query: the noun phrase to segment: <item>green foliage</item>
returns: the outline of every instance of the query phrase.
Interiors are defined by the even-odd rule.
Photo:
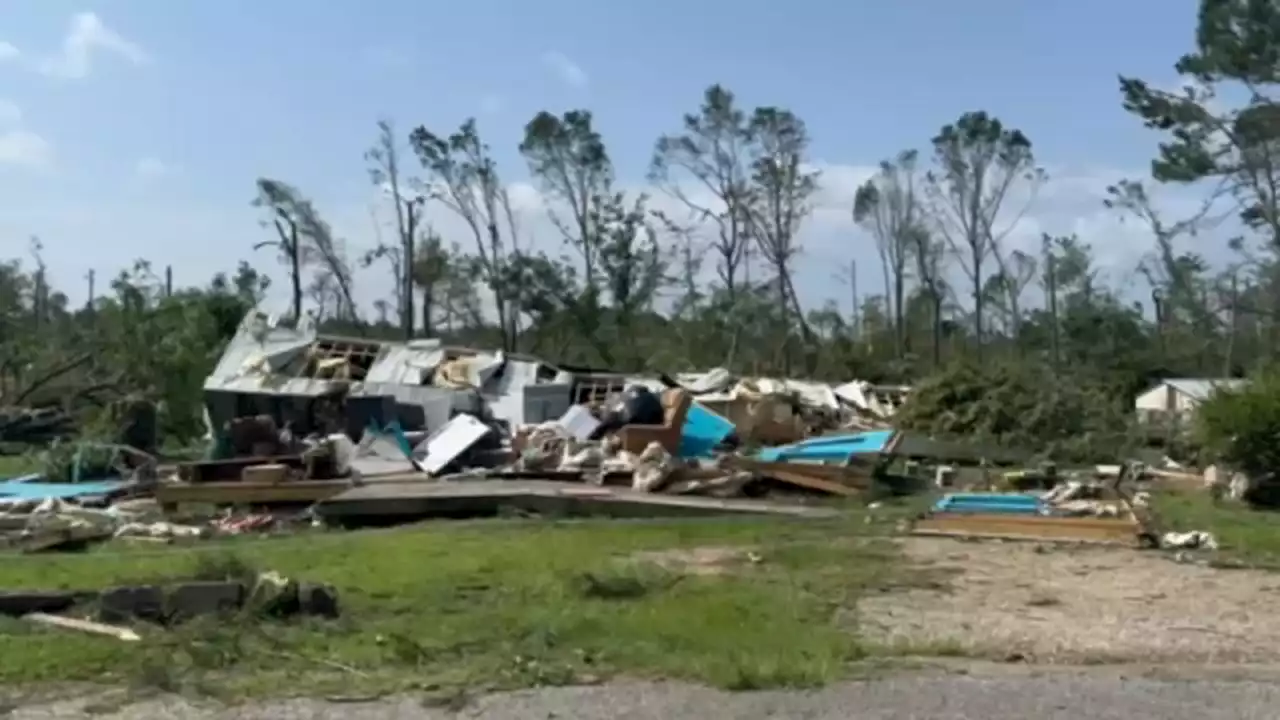
[[[1196,412],[1194,431],[1197,439],[1209,459],[1221,461],[1254,477],[1280,470],[1280,367],[1272,366],[1252,377],[1249,383],[1234,387],[1220,387],[1201,403]]]
[[[895,418],[898,428],[922,431],[939,437],[957,437],[990,442],[1061,461],[1113,461],[1131,447],[1133,436],[1123,398],[1107,385],[1067,373],[1055,373],[1042,365],[1013,362],[996,362],[980,365],[962,361],[918,382],[910,399]]]
[[[59,442],[52,445],[41,455],[41,473],[45,481],[55,483],[68,483],[80,481],[89,481],[122,475],[122,467],[120,453],[115,446],[95,443]]]
[[[33,285],[15,262],[10,267],[15,275],[7,279],[0,272],[0,324],[9,330],[0,339],[0,403],[65,405],[80,421],[82,436],[118,442],[121,419],[113,415],[114,402],[124,398],[158,404],[159,435],[171,441],[189,440],[203,433],[201,390],[204,380],[243,316],[259,300],[268,283],[266,278],[244,263],[232,277],[219,272],[205,288],[172,289],[170,280],[158,278],[146,261],[140,261],[110,282],[111,292],[79,310],[69,310],[64,304],[28,301]],[[6,279],[19,289],[7,306],[4,299]],[[68,464],[54,460],[54,476],[66,477]]]

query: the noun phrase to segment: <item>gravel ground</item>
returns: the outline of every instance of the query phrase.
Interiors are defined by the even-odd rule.
[[[1014,656],[1038,663],[1158,662],[1173,663],[1280,663],[1280,615],[1273,611],[1280,596],[1280,575],[1256,571],[1215,569],[1199,564],[1178,564],[1162,554],[1115,547],[1046,545],[1012,542],[979,542],[932,538],[908,538],[903,541],[904,552],[917,566],[944,574],[937,587],[909,589],[863,600],[857,608],[863,633],[883,642],[919,648],[949,642],[978,655],[998,659]]]
[[[448,718],[472,718],[480,720],[671,720],[678,717],[705,720],[741,720],[757,718],[796,720],[844,720],[853,716],[865,720],[1028,720],[1130,720],[1155,717],[1164,720],[1274,720],[1280,700],[1280,685],[1274,677],[1245,679],[1207,676],[1175,678],[1124,677],[1114,669],[1107,672],[1028,675],[1008,672],[897,676],[844,684],[812,692],[766,692],[733,694],[676,684],[634,684],[536,690],[478,698],[459,711],[431,707],[418,698],[407,697],[364,703],[332,703],[310,700],[221,708],[195,706],[179,701],[151,701],[112,711],[83,711],[83,703],[23,707],[12,711],[11,720],[69,720],[82,717],[103,720],[306,720],[444,720]]]

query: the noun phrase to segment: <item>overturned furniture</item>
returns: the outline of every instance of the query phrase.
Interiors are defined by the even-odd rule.
[[[625,425],[619,430],[618,435],[622,449],[638,455],[651,443],[656,442],[668,453],[674,455],[679,452],[683,430],[693,399],[687,391],[678,388],[664,391],[661,397],[663,412],[663,422],[659,425],[643,425],[631,424]]]

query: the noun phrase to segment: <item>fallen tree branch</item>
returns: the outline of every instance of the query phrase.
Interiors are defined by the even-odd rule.
[[[28,384],[24,390],[18,393],[16,397],[8,402],[13,405],[19,405],[41,388],[76,369],[92,361],[94,354],[90,353],[85,353],[73,359],[46,372]]]

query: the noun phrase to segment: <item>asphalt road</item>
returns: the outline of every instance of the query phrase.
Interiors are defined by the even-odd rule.
[[[1178,678],[1126,677],[1123,667],[1086,672],[900,675],[838,685],[815,691],[730,693],[676,684],[611,684],[592,687],[543,689],[476,698],[458,711],[433,706],[418,696],[367,702],[300,700],[233,707],[207,707],[179,701],[151,701],[113,710],[100,707],[85,709],[80,702],[20,707],[10,711],[12,720],[66,720],[91,717],[100,720],[158,720],[178,717],[188,720],[442,720],[461,717],[485,720],[674,720],[682,717],[703,720],[742,720],[764,718],[795,720],[909,720],[918,719],[975,720],[1136,720],[1146,718],[1165,720],[1273,720],[1280,716],[1280,676],[1244,678],[1215,674]]]

